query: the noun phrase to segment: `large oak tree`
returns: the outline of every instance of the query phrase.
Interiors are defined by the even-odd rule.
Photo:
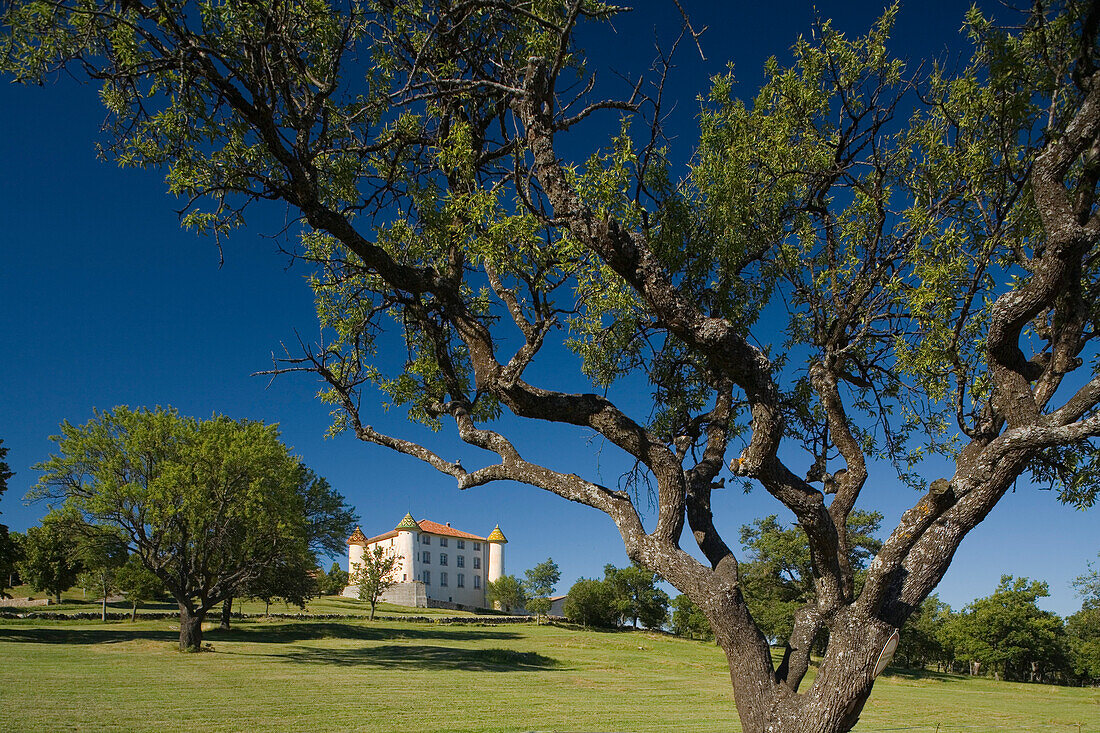
[[[659,573],[703,609],[727,658],[745,731],[843,731],[853,727],[872,687],[883,645],[942,578],[961,542],[1023,475],[1053,482],[1067,501],[1090,505],[1096,493],[1099,384],[1096,362],[1100,155],[1099,9],[1081,0],[1040,3],[1009,18],[1003,31],[974,9],[964,21],[973,54],[960,64],[905,64],[888,52],[892,8],[860,39],[847,39],[826,23],[795,44],[789,64],[771,61],[755,99],[738,99],[731,75],[718,76],[700,109],[700,135],[690,151],[676,151],[660,127],[670,99],[668,54],[660,55],[646,80],[619,97],[574,41],[577,27],[613,18],[618,9],[590,0],[14,0],[5,18],[3,65],[16,78],[35,82],[61,66],[100,82],[110,117],[106,150],[125,165],[167,167],[171,189],[186,200],[186,224],[219,234],[242,224],[255,201],[281,201],[300,214],[301,258],[311,263],[323,340],[278,367],[313,372],[326,382],[338,429],[422,460],[467,489],[502,479],[529,484],[608,513],[632,560]],[[769,493],[807,536],[813,594],[798,610],[778,667],[748,608],[735,556],[713,517],[735,503],[715,489],[738,480]],[[526,459],[520,443],[495,421],[506,409],[520,421],[549,421],[597,433],[637,467],[631,475],[653,487],[657,517],[645,519],[632,491]],[[877,460],[889,461],[919,493],[870,563],[857,589],[847,524]],[[374,430],[375,390],[433,428],[447,424],[473,449],[458,462],[406,437]],[[571,393],[531,366],[565,345],[579,355],[591,392]],[[585,160],[572,160],[597,117],[621,118],[621,132]],[[651,404],[617,401],[616,382],[636,374],[649,380]],[[811,642],[824,628],[830,642],[813,683],[804,687]],[[401,358],[391,359],[389,332],[404,338]],[[698,40],[687,20],[678,40]]]

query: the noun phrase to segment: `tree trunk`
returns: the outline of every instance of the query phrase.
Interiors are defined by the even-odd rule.
[[[101,613],[101,621],[106,623],[107,619],[107,595],[105,591],[102,598]]]
[[[830,643],[814,681],[808,690],[796,694],[785,682],[774,678],[762,680],[759,670],[740,653],[742,646],[729,634],[718,632],[717,637],[729,660],[738,712],[744,733],[846,733],[856,725],[874,683],[874,669],[884,646],[895,628],[877,619],[864,619],[855,614],[842,612],[829,627]]]
[[[226,631],[230,630],[230,622],[232,611],[233,596],[231,596],[226,598],[223,602],[221,610],[221,614],[220,629]]]
[[[136,601],[134,601],[132,607],[131,622],[136,622],[136,614],[138,605]]]
[[[202,610],[193,612],[189,606],[180,602],[180,651],[200,651],[202,643],[202,622],[206,612]]]
[[[371,602],[371,606],[369,620],[372,621],[374,620],[376,604],[376,601],[372,600]]]

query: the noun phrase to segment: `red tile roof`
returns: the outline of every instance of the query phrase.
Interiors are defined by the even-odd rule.
[[[430,520],[418,520],[417,523],[421,532],[429,534],[445,536],[484,542],[486,538],[470,533],[455,529],[445,524],[441,524]],[[399,534],[397,530],[390,531],[366,540],[365,544],[370,545],[380,541],[396,537]]]
[[[486,538],[470,533],[458,530],[446,525],[428,520],[418,520],[418,524],[422,532],[433,534],[480,541],[486,541]]]

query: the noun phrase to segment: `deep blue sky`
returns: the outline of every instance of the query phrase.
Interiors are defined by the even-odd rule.
[[[215,412],[279,423],[285,441],[356,506],[368,535],[391,529],[406,512],[486,535],[497,522],[509,538],[506,567],[516,574],[551,555],[562,569],[561,593],[577,578],[599,576],[605,563],[626,564],[620,538],[611,521],[600,513],[526,486],[494,485],[459,493],[453,482],[412,459],[346,437],[324,439],[329,410],[313,397],[318,386],[308,378],[285,377],[273,382],[249,374],[268,367],[281,342],[315,337],[316,328],[305,270],[289,264],[269,235],[277,230],[282,212],[271,208],[226,242],[224,267],[213,242],[181,231],[161,172],[124,170],[96,159],[93,143],[104,115],[94,89],[65,78],[42,88],[0,84],[0,235],[4,256],[0,263],[0,430],[15,477],[0,504],[0,520],[20,531],[35,523],[48,508],[20,501],[38,477],[30,467],[50,453],[60,421],[85,422],[98,407],[172,405],[185,414],[207,416]],[[964,543],[938,593],[955,608],[992,591],[1002,572],[1047,580],[1053,594],[1043,605],[1065,615],[1080,608],[1069,583],[1100,550],[1097,515],[1060,506],[1053,495],[1022,483]],[[691,47],[682,48],[672,90],[678,101],[670,127],[686,155],[694,135],[695,97],[706,88],[706,78],[734,61],[744,96],[751,96],[767,55],[786,59],[793,39],[809,30],[816,13],[811,2],[717,3],[684,0],[696,27],[710,26],[703,38],[706,64]],[[638,11],[615,22],[615,32],[585,33],[596,62],[624,71],[643,70],[651,58],[655,24],[667,37],[680,18],[672,2],[640,2]],[[529,457],[612,484],[625,465],[615,449],[553,427],[529,432],[520,441]],[[958,49],[965,2],[912,2],[902,9],[894,47],[913,60]],[[761,491],[746,495],[735,489],[715,499],[727,540],[736,542],[738,526],[782,509]],[[886,513],[886,530],[917,497],[885,473],[863,492],[867,506]],[[882,2],[818,2],[816,11],[850,33],[862,32],[882,9]],[[378,428],[408,434],[398,414],[369,409]],[[449,436],[424,436],[445,455],[466,456]],[[555,381],[555,371],[570,371],[565,359],[542,373],[552,387],[578,388],[576,382]]]

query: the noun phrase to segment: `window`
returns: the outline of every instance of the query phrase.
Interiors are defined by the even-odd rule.
[[[422,535],[421,538],[421,542],[426,545],[430,545],[431,544],[429,535]]]
[[[481,565],[480,558],[481,557],[475,556],[473,558],[473,568],[476,569],[480,569]]]
[[[478,542],[474,542],[473,547],[474,551],[480,551],[481,549],[481,544]]]
[[[441,566],[445,566],[448,564],[447,559],[447,553],[440,553],[439,558],[439,563]]]
[[[465,567],[464,560],[465,559],[463,555],[460,555],[456,556],[456,563],[457,567],[461,567],[459,568]]]
[[[458,572],[457,577],[456,584],[458,588],[464,588],[464,574]]]
[[[439,544],[444,547],[448,546],[448,539],[445,537],[440,537],[439,540]]]
[[[402,581],[407,581],[407,574],[403,574],[402,579]]]
[[[430,564],[430,552],[428,551],[424,551],[422,557],[422,562],[426,564]]]
[[[445,588],[448,584],[448,578],[446,572],[440,572],[440,586]]]
[[[423,570],[423,581],[426,585],[430,585],[430,571],[425,570],[424,572]]]
[[[473,575],[473,587],[478,590],[481,586],[481,575]]]
[[[460,549],[465,549],[465,544],[464,540],[460,539],[458,540],[457,541],[457,548]]]

